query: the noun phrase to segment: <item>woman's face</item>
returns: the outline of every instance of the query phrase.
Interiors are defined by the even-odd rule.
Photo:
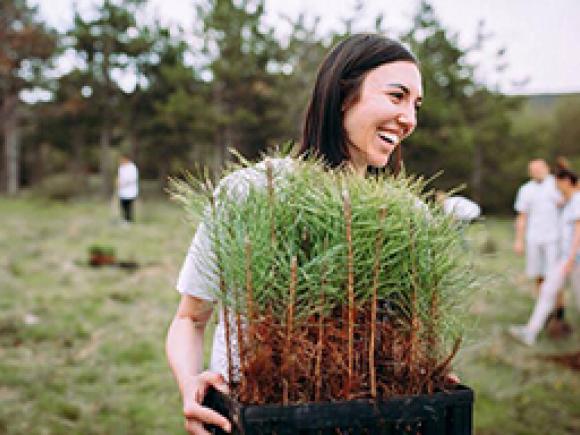
[[[556,184],[559,191],[565,196],[566,196],[571,192],[574,190],[574,185],[568,179],[564,178],[560,179],[556,177]]]
[[[343,109],[343,123],[349,143],[348,148],[351,159],[351,163],[355,171],[362,173],[366,172],[367,166],[382,167],[386,166],[394,149],[400,145],[401,141],[412,133],[416,125],[416,112],[422,101],[422,89],[420,72],[414,63],[406,61],[398,61],[384,64],[368,72],[362,83],[358,100]]]

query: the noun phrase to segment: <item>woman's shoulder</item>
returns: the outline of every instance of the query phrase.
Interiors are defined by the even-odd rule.
[[[580,210],[580,191],[576,191],[572,196],[571,201],[572,206],[577,210]]]
[[[224,191],[228,194],[238,198],[246,196],[250,188],[266,188],[267,184],[267,174],[269,166],[272,170],[272,174],[274,178],[282,177],[293,169],[295,161],[290,157],[267,157],[261,161],[252,165],[234,170],[222,178],[218,184],[217,193]]]

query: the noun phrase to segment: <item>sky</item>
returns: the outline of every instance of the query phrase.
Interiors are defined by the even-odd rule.
[[[484,21],[485,33],[492,35],[482,51],[469,57],[469,61],[478,65],[476,72],[477,78],[492,88],[511,94],[557,93],[580,92],[580,0],[431,0],[431,4],[444,27],[457,35],[460,46],[467,47],[473,44],[480,21]],[[282,14],[294,18],[303,12],[307,19],[313,20],[317,16],[321,17],[318,29],[321,36],[331,29],[339,29],[343,19],[353,15],[356,0],[266,0],[266,22],[274,26],[282,38],[287,30]],[[386,26],[394,31],[393,35],[409,28],[411,18],[420,0],[364,0],[365,12],[356,31],[372,30],[373,19],[380,13],[384,13]],[[72,22],[74,2],[84,16],[90,14],[92,6],[100,0],[28,0],[32,4],[38,5],[40,14],[49,24],[62,30],[66,29]],[[194,21],[193,0],[150,0],[147,17],[157,16],[166,24],[180,24],[186,29],[191,28]],[[507,66],[501,74],[497,72],[494,53],[505,47]]]

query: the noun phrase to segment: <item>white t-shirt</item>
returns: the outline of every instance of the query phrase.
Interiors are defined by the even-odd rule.
[[[124,199],[133,199],[137,197],[138,193],[138,171],[136,165],[132,162],[128,162],[120,165],[118,169],[118,194],[119,198]]]
[[[179,275],[176,287],[180,293],[210,301],[216,301],[216,292],[219,288],[218,274],[212,273],[212,266],[207,264],[214,262],[212,243],[207,224],[202,221],[198,226]],[[247,195],[251,186],[267,188],[266,166],[264,161],[254,166],[238,170],[227,176],[220,183],[217,190],[226,188],[230,197],[242,201]],[[228,368],[223,311],[219,306],[219,321],[214,334],[210,366],[210,370],[221,373],[228,380]],[[282,159],[271,159],[274,179],[278,179],[291,170],[293,163],[291,157]],[[239,358],[235,328],[236,323],[232,316],[229,321],[231,334],[230,339],[234,376],[239,365]]]
[[[449,215],[453,215],[453,218],[464,221],[470,221],[479,217],[481,213],[480,206],[474,202],[462,196],[452,196],[445,199],[443,205],[444,212]]]
[[[580,192],[575,192],[562,209],[560,216],[560,253],[562,258],[567,258],[571,252],[570,252],[574,235],[575,224],[580,218]],[[580,255],[580,252],[576,252],[577,256]]]
[[[519,190],[517,194],[514,209],[519,213],[527,213],[526,234],[526,239],[528,243],[545,243],[556,242],[558,239],[558,205],[563,199],[556,186],[554,177],[550,175],[541,182],[532,180],[523,185]]]

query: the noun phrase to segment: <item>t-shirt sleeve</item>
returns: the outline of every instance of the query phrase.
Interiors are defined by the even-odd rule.
[[[181,294],[185,294],[202,299],[213,301],[217,300],[216,296],[219,289],[219,276],[218,265],[213,245],[211,230],[211,210],[208,206],[205,211],[196,231],[178,277],[176,288]],[[233,201],[241,201],[247,194],[251,181],[255,176],[254,171],[246,168],[232,173],[221,180],[213,194],[216,202],[216,206],[219,210],[222,195]]]
[[[576,221],[580,220],[580,194],[578,193],[574,195],[572,205],[572,211],[571,215],[573,220]]]
[[[215,256],[208,226],[203,220],[198,226],[178,277],[176,288],[181,294],[185,294],[202,299],[212,301],[216,300],[215,295],[219,285],[217,273],[215,266]]]
[[[528,213],[530,208],[530,204],[528,190],[526,186],[522,186],[518,191],[514,205],[515,211],[519,213]]]
[[[204,212],[204,217],[198,226],[178,277],[176,288],[182,294],[186,294],[206,300],[215,301],[219,290],[219,271],[213,244],[213,238],[211,232],[211,213],[209,208]],[[218,185],[214,194],[218,211],[222,197],[226,197],[231,201],[243,201],[247,196],[251,186],[265,188],[266,184],[265,164],[258,164],[256,168],[245,168],[234,172],[223,178]],[[274,165],[275,176],[281,176],[291,168],[291,160],[287,159],[273,161]]]

